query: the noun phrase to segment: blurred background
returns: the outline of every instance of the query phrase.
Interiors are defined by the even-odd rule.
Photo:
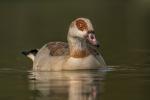
[[[69,25],[71,21],[78,17],[86,17],[91,19],[95,29],[96,35],[101,44],[101,51],[103,56],[105,60],[108,65],[118,65],[122,64],[123,65],[132,64],[136,65],[141,64],[150,64],[150,18],[150,0],[1,0],[0,3],[0,67],[16,67],[21,66],[22,68],[28,66],[32,66],[31,62],[22,55],[21,56],[21,51],[30,49],[35,48],[40,48],[46,43],[50,41],[66,41],[66,37],[68,30]]]

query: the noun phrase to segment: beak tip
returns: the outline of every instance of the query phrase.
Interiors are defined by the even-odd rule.
[[[95,46],[98,48],[101,46],[98,44]]]

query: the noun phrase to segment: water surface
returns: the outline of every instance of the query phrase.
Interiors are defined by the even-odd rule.
[[[0,94],[0,99],[3,100],[121,100],[134,100],[132,99],[139,100],[149,100],[150,96],[149,97],[150,83],[150,66],[148,65],[133,65],[127,66],[123,65],[119,65],[117,66],[110,66],[109,65],[107,69],[101,69],[98,71],[93,70],[93,71],[74,71],[52,72],[40,72],[26,71],[14,69],[0,69]]]

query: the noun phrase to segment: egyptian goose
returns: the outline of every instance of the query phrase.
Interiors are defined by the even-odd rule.
[[[90,69],[98,69],[101,67],[102,67],[106,66],[105,62],[103,59],[103,58],[98,50],[98,42],[96,39],[94,32],[93,26],[90,20],[86,18],[77,18],[70,24],[67,38],[68,42],[69,43],[61,42],[50,42],[46,44],[40,49],[36,49],[29,51],[27,51],[21,52],[25,55],[31,59],[32,59],[33,63],[33,70],[40,71],[52,71],[71,70]]]

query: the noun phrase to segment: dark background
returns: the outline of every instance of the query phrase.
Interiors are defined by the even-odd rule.
[[[104,58],[108,65],[129,64],[146,64],[150,63],[150,44],[149,46],[150,38],[150,1],[148,0],[46,0],[1,0],[0,3],[0,67],[15,67],[19,66],[23,67],[31,65],[31,62],[27,60],[24,56],[22,56],[20,52],[23,50],[28,50],[34,48],[39,48],[49,41],[66,41],[66,36],[68,31],[68,27],[71,21],[78,17],[86,17],[92,20],[96,33],[96,35],[101,44],[101,48]]]

